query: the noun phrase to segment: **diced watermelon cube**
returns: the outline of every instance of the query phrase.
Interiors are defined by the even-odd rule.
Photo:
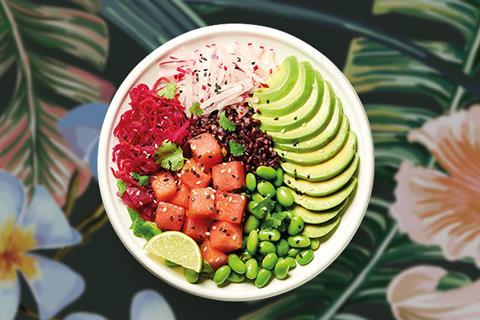
[[[185,209],[179,206],[172,204],[164,202],[159,202],[156,212],[155,222],[157,226],[160,230],[181,231],[182,227],[185,217]]]
[[[191,215],[206,216],[210,216],[215,213],[215,197],[216,191],[212,188],[195,188],[197,189],[192,189],[191,194],[188,214]]]
[[[189,205],[191,191],[189,187],[182,183],[178,186],[177,187],[177,191],[174,197],[170,200],[171,203],[182,207],[188,209]]]
[[[228,259],[227,255],[221,251],[216,249],[211,246],[211,242],[209,240],[205,240],[202,244],[201,247],[201,251],[203,259],[209,263],[211,267],[215,270],[224,265],[227,263]]]
[[[220,146],[214,137],[209,133],[204,133],[190,139],[189,142],[192,153],[193,158],[198,162],[202,164],[207,168],[209,168],[216,164],[222,162],[222,154]]]
[[[226,253],[242,248],[242,229],[240,225],[234,224],[224,221],[218,221],[211,226],[210,231],[210,239],[212,247]]]
[[[187,215],[185,221],[183,225],[182,232],[186,234],[198,242],[201,242],[208,238],[209,234],[209,228],[213,221],[207,217],[197,216],[193,216]]]
[[[206,169],[199,164],[198,162],[193,159],[188,159],[182,169],[180,176],[181,181],[187,185],[190,189],[206,187],[210,184],[211,178],[210,169]]]
[[[244,168],[241,162],[237,161],[222,163],[212,167],[213,185],[215,189],[222,191],[228,192],[241,189],[245,184],[245,177]]]
[[[230,222],[236,224],[241,224],[247,203],[247,198],[243,195],[238,194],[223,192],[217,192],[215,200],[216,214],[215,212],[214,219],[217,220]]]
[[[168,172],[163,171],[155,174],[150,177],[150,182],[156,198],[159,201],[167,201],[171,200],[174,196],[177,190],[177,185],[175,179],[172,174]]]

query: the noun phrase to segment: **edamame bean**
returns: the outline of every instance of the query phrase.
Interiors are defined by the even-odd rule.
[[[294,248],[290,248],[288,252],[288,256],[291,257],[295,258],[300,251],[299,249]]]
[[[300,217],[300,216],[296,216],[292,218],[288,227],[288,234],[293,236],[294,235],[300,234],[303,230],[304,228],[304,223],[303,218]]]
[[[259,202],[257,202],[254,200],[253,200],[249,202],[248,205],[248,211],[252,214],[254,214],[254,210],[258,203]]]
[[[280,258],[276,263],[274,269],[274,275],[279,279],[284,279],[287,277],[289,269],[290,269],[290,262],[289,262],[282,258]]]
[[[273,168],[266,166],[259,166],[256,170],[256,174],[260,177],[264,179],[271,179],[276,178],[276,170]]]
[[[277,190],[276,195],[277,201],[284,207],[290,207],[294,202],[294,198],[291,192],[288,188],[284,187],[279,187]]]
[[[248,173],[246,176],[245,180],[247,189],[251,192],[255,191],[257,184],[256,178],[254,174],[252,173]]]
[[[175,267],[176,267],[179,265],[167,259],[165,259],[165,265],[172,268]]]
[[[276,192],[275,188],[272,183],[271,183],[267,181],[262,181],[258,183],[257,188],[258,192],[262,195],[265,196],[270,195],[271,197],[275,196]]]
[[[313,260],[314,256],[313,250],[309,249],[301,251],[298,255],[297,254],[296,260],[298,263],[298,264],[303,266],[308,264],[309,263]]]
[[[320,244],[320,240],[317,238],[311,238],[311,243],[310,248],[313,250],[317,250],[319,248]]]
[[[261,229],[259,233],[259,239],[262,241],[277,241],[280,239],[280,235],[281,236],[279,231],[275,229]]]
[[[186,268],[184,268],[184,275],[186,279],[189,283],[197,283],[199,278],[199,273],[198,273],[193,270]]]
[[[310,246],[310,238],[307,237],[302,235],[297,235],[295,236],[291,236],[287,238],[288,243],[291,247],[300,248],[305,248]]]
[[[252,258],[246,262],[246,272],[245,274],[248,279],[252,280],[256,278],[258,273],[258,263],[256,259]]]
[[[257,248],[259,245],[259,241],[258,232],[257,230],[253,230],[251,231],[250,231],[247,242],[246,248],[249,253],[253,255],[254,254],[257,252]]]
[[[294,269],[296,266],[296,260],[292,257],[288,256],[290,257],[286,257],[285,260],[285,261],[289,263],[289,267],[290,269]]]
[[[274,253],[276,251],[276,247],[275,246],[272,242],[266,241],[261,241],[259,244],[258,250],[260,254],[266,255],[270,253]]]
[[[257,276],[255,280],[255,286],[259,288],[261,288],[265,286],[271,278],[272,272],[266,269],[262,268],[258,271],[258,272]]]
[[[292,211],[284,211],[286,212],[286,216],[289,221],[290,221],[296,216],[294,212]]]
[[[237,272],[231,272],[231,273],[227,279],[229,282],[234,283],[240,283],[245,281],[245,275],[236,273]]]
[[[282,239],[277,243],[276,248],[276,252],[278,256],[282,257],[287,256],[289,250],[289,246],[287,241],[284,239]]]
[[[230,254],[228,257],[228,264],[233,271],[239,274],[244,274],[246,270],[246,268],[244,262],[235,254]]]
[[[262,263],[262,267],[269,270],[273,269],[278,259],[276,253],[269,253],[263,258]]]
[[[255,230],[259,228],[260,224],[260,220],[254,216],[253,215],[249,215],[245,222],[243,227],[244,233],[248,234],[253,230]]]
[[[258,193],[254,193],[253,195],[252,193],[252,200],[258,202],[262,201],[263,199],[264,201],[264,197]]]
[[[284,177],[284,173],[282,169],[280,168],[279,167],[276,171],[276,176],[274,181],[274,185],[277,187],[280,187],[283,183]]]
[[[252,254],[247,251],[245,251],[241,254],[240,259],[244,262],[245,262],[252,258],[253,257]]]
[[[231,268],[227,265],[225,265],[216,270],[214,277],[213,279],[216,284],[219,285],[223,284],[227,279],[231,273]]]

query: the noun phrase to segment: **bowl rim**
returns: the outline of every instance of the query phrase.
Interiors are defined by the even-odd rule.
[[[258,25],[237,23],[230,23],[207,26],[190,31],[168,41],[150,53],[136,65],[124,80],[113,97],[104,120],[99,140],[97,165],[98,179],[102,201],[111,224],[116,234],[132,256],[136,259],[149,271],[157,277],[178,289],[200,297],[224,301],[246,301],[264,299],[278,295],[294,289],[311,280],[332,264],[345,249],[355,234],[362,221],[368,206],[373,186],[375,161],[374,157],[372,133],[366,112],[361,101],[353,87],[342,72],[329,59],[316,49],[302,40],[285,32],[272,28]],[[138,248],[129,238],[131,231],[125,229],[120,220],[120,216],[116,211],[112,194],[109,190],[108,175],[112,173],[105,165],[112,152],[102,152],[108,149],[110,136],[112,135],[116,113],[121,106],[131,87],[146,70],[165,53],[193,40],[201,37],[219,35],[232,32],[244,32],[254,34],[259,37],[273,39],[297,47],[299,51],[318,57],[322,64],[331,71],[333,75],[348,90],[348,94],[355,98],[360,116],[360,121],[368,128],[368,132],[362,141],[366,156],[362,156],[362,161],[366,162],[366,171],[364,175],[366,189],[360,195],[357,189],[355,197],[360,197],[361,207],[356,207],[355,211],[359,212],[355,220],[351,221],[350,233],[346,234],[338,249],[328,262],[318,267],[313,273],[300,277],[296,275],[298,281],[283,285],[265,287],[259,290],[242,290],[228,291],[218,288],[218,293],[213,294],[201,286],[179,281],[167,274],[159,274],[149,267],[150,261],[143,261],[143,257],[137,254]],[[239,291],[249,291],[243,294]]]

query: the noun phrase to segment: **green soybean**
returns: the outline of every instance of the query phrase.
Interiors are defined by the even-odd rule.
[[[313,250],[309,249],[301,251],[296,257],[296,262],[297,260],[298,264],[303,266],[308,264],[309,263],[313,260],[314,256]]]
[[[287,241],[290,246],[296,248],[305,248],[310,246],[310,238],[307,237],[302,235],[295,235],[297,236],[292,236],[288,237]]]
[[[275,188],[272,183],[271,183],[267,181],[262,181],[257,185],[257,189],[260,194],[264,196],[270,195],[271,197],[275,196],[276,192]]]
[[[283,183],[284,177],[284,173],[282,169],[280,168],[279,167],[276,171],[276,176],[274,181],[274,185],[277,187],[280,187]]]
[[[254,200],[253,200],[249,202],[248,205],[248,211],[253,214],[254,214],[254,210],[258,203],[259,202],[257,202]]]
[[[286,278],[288,274],[288,272],[290,268],[290,262],[289,262],[282,258],[280,258],[276,263],[274,269],[274,274],[276,278],[281,279],[281,280]]]
[[[224,283],[230,275],[232,270],[231,269],[228,265],[225,265],[221,267],[215,272],[213,280],[218,285],[220,285]]]
[[[244,262],[245,262],[252,258],[253,257],[251,253],[247,251],[245,251],[240,255],[240,259]]]
[[[272,179],[276,178],[276,171],[274,168],[266,166],[259,166],[256,170],[256,174],[260,177],[264,179]]]
[[[288,256],[291,257],[295,258],[300,251],[299,249],[295,248],[290,248],[288,252]]]
[[[258,272],[257,276],[255,280],[255,286],[259,288],[261,288],[265,286],[268,282],[270,279],[272,275],[272,272],[269,270],[262,268],[258,271]]]
[[[286,216],[289,221],[290,221],[296,216],[294,212],[292,211],[284,211],[286,212]]]
[[[311,242],[310,247],[312,250],[317,250],[319,248],[320,244],[320,240],[317,238],[311,238]]]
[[[284,207],[290,207],[294,202],[294,198],[291,192],[288,188],[284,187],[279,187],[276,191],[276,196],[278,203],[279,203]]]
[[[257,248],[259,245],[259,241],[258,232],[257,230],[253,230],[249,233],[246,247],[247,251],[253,255],[254,254],[257,252]]]
[[[184,275],[186,279],[189,283],[197,283],[199,279],[199,273],[196,272],[190,269],[186,268],[184,268]]]
[[[247,189],[251,192],[255,191],[257,184],[256,178],[254,174],[252,173],[248,173],[245,180]]]
[[[285,239],[281,239],[276,245],[276,252],[278,256],[283,257],[288,255],[289,247],[288,243]]]
[[[245,281],[245,275],[236,273],[237,272],[231,272],[231,273],[227,279],[229,282],[234,283],[240,283]]]
[[[260,220],[254,216],[253,215],[249,215],[245,222],[243,227],[244,233],[248,234],[253,230],[255,230],[259,228],[260,224]]]
[[[230,254],[228,257],[228,264],[233,271],[239,274],[244,274],[246,270],[246,268],[244,262],[235,254]]]
[[[252,193],[252,200],[258,202],[262,201],[263,199],[264,201],[264,197],[258,193],[254,193],[253,195]]]
[[[304,227],[304,223],[303,218],[299,217],[301,216],[296,216],[291,219],[291,220],[288,227],[288,234],[291,235],[295,235],[299,234],[303,231]]]
[[[281,235],[279,231],[275,229],[261,229],[259,233],[259,239],[262,241],[277,241],[279,240]]]
[[[246,262],[246,272],[245,274],[248,279],[252,280],[256,278],[258,273],[258,263],[256,259],[252,258]]]
[[[273,269],[278,259],[276,253],[269,253],[263,258],[262,263],[262,267],[269,270]]]
[[[164,261],[166,266],[173,268],[173,267],[177,267],[179,265],[167,259],[165,259],[165,261]]]
[[[286,257],[284,260],[289,263],[289,265],[290,269],[294,269],[296,266],[296,260],[292,257],[288,256],[290,257]]]
[[[274,253],[276,251],[276,247],[275,246],[272,242],[266,241],[261,241],[258,248],[260,254],[266,255],[270,253]]]

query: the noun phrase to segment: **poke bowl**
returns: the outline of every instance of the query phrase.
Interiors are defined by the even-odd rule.
[[[374,169],[373,141],[366,113],[354,89],[338,68],[320,52],[301,40],[281,31],[256,25],[224,24],[197,29],[169,41],[152,52],[133,69],[120,86],[109,107],[100,136],[98,158],[99,185],[106,212],[115,231],[130,253],[150,272],[177,288],[205,298],[228,301],[258,300],[284,293],[301,285],[318,275],[341,254],[356,232],[366,211],[372,190]]]

